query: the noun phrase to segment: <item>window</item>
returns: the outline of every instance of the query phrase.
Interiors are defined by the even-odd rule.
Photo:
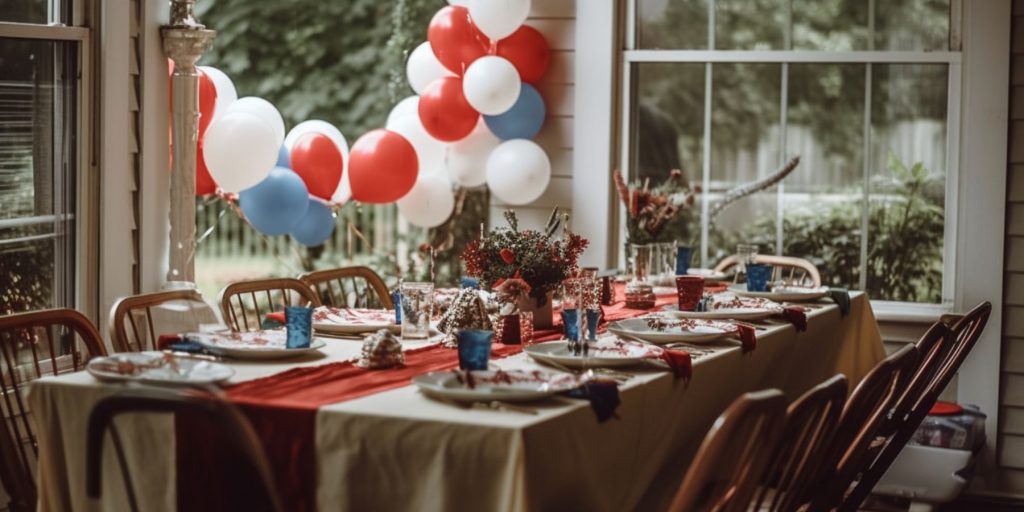
[[[81,151],[82,57],[85,53],[86,29],[73,26],[81,17],[67,1],[39,0],[6,0],[0,15],[0,206],[0,274],[4,281],[0,289],[0,314],[49,307],[75,305],[77,175]]]
[[[706,191],[691,224],[677,228],[677,241],[691,243],[705,268],[732,253],[737,243],[754,242],[765,252],[809,257],[820,268],[827,284],[866,290],[874,300],[945,304],[952,296],[951,269],[955,229],[944,221],[945,212],[952,211],[957,172],[960,66],[958,0],[908,0],[896,2],[866,2],[790,0],[631,0],[627,6],[626,47],[623,53],[623,139],[621,164],[633,180],[662,181],[671,169],[682,169],[685,178]],[[801,157],[800,167],[780,184],[737,203],[712,220],[706,209],[732,187],[769,175],[795,155]]]

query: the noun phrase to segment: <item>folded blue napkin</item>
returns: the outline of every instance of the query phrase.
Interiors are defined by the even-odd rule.
[[[844,288],[829,288],[827,294],[837,305],[840,311],[841,316],[845,317],[849,314],[851,307],[851,300],[848,289]]]
[[[607,380],[591,380],[572,390],[566,392],[565,395],[574,398],[584,399],[588,400],[599,422],[603,422],[613,417],[617,417],[615,412],[621,403],[618,390],[618,386],[616,382]]]

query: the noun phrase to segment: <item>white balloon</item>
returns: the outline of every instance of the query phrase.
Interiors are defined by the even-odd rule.
[[[346,170],[343,175],[338,187],[332,196],[331,201],[338,204],[345,204],[351,199],[352,193],[349,178],[349,174]]]
[[[300,123],[290,130],[284,140],[284,145],[290,152],[297,140],[307,133],[320,133],[329,137],[336,145],[342,154],[344,166],[347,170],[349,147],[347,141],[342,133],[334,125],[322,120],[308,120]]]
[[[206,73],[213,83],[217,94],[213,118],[215,119],[225,114],[228,107],[238,99],[236,89],[232,81],[225,73],[218,69],[210,66],[198,66],[202,71]]]
[[[493,194],[502,201],[511,205],[522,205],[537,200],[546,189],[550,181],[551,169],[549,158],[540,146],[530,140],[522,139],[514,139],[502,143],[490,153],[487,163],[487,184]]]
[[[501,142],[490,130],[482,118],[474,129],[466,138],[452,144],[448,147],[447,160],[447,169],[449,177],[458,185],[466,187],[476,187],[486,183],[488,157],[491,153]]]
[[[468,6],[469,0],[447,0],[449,5],[457,6],[461,6],[465,7]]]
[[[262,181],[276,165],[280,143],[276,142],[273,128],[256,115],[248,112],[230,112],[213,120],[205,133],[203,155],[212,177],[223,191],[236,193],[253,186]]]
[[[486,36],[495,41],[506,37],[516,31],[526,20],[531,8],[531,0],[468,0],[468,9],[473,22]]]
[[[455,200],[449,180],[436,172],[432,174],[421,174],[417,177],[417,181],[409,193],[397,201],[399,213],[413,225],[424,227],[435,227],[445,222],[452,214],[455,204]]]
[[[228,108],[226,113],[243,112],[249,113],[255,115],[260,118],[265,122],[273,129],[276,142],[276,147],[279,148],[285,137],[285,127],[283,119],[277,108],[267,100],[256,97],[243,97],[232,103]]]
[[[418,112],[419,96],[413,95],[402,99],[391,111],[388,116],[385,127],[390,129],[399,118],[411,115],[418,116]]]
[[[509,110],[515,103],[519,97],[521,86],[521,79],[514,65],[505,58],[494,56],[487,56],[476,59],[467,69],[463,78],[463,91],[466,99],[473,108],[484,115],[499,115]]]
[[[430,42],[423,42],[413,50],[408,59],[406,71],[408,80],[411,87],[417,94],[421,94],[429,84],[438,79],[448,76],[456,76],[439,62],[430,46]]]
[[[405,137],[415,150],[421,173],[435,172],[444,169],[445,147],[444,143],[433,138],[424,128],[418,115],[414,116],[402,116],[386,128]]]

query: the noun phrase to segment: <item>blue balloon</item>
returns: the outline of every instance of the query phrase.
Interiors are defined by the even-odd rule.
[[[267,235],[280,235],[288,233],[306,213],[309,204],[307,187],[301,178],[294,172],[287,168],[275,167],[264,180],[252,187],[241,191],[239,195],[240,208],[251,225],[259,231]]]
[[[545,120],[546,110],[543,99],[537,90],[529,84],[523,83],[519,97],[513,106],[507,111],[501,114],[492,116],[488,115],[483,116],[487,126],[498,138],[504,141],[518,138],[531,139],[539,132]]]
[[[280,167],[291,169],[290,158],[290,153],[288,149],[283,145],[279,149],[279,153],[276,165]]]
[[[330,208],[320,201],[310,198],[308,208],[305,215],[293,226],[290,233],[293,239],[305,246],[310,247],[319,246],[329,239],[335,228],[335,220]]]

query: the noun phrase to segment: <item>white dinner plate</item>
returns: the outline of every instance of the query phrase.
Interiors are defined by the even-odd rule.
[[[387,328],[392,329],[396,327],[394,310],[384,309],[355,309],[337,308],[321,306],[315,309],[313,313],[313,329],[320,331],[339,334],[355,334],[375,332],[381,329]]]
[[[701,319],[668,318],[655,316],[648,316],[611,322],[607,329],[614,334],[626,337],[634,337],[654,343],[690,342],[695,343],[715,341],[725,336],[737,333],[738,329],[733,325],[725,322]]]
[[[215,362],[171,355],[156,351],[133,353],[127,352],[91,359],[85,370],[97,379],[108,382],[137,382],[167,386],[196,386],[216,384],[231,378],[235,373],[233,369],[225,365]]]
[[[201,345],[211,352],[216,354],[238,359],[267,360],[292,358],[318,351],[325,346],[325,341],[314,336],[308,348],[286,348],[287,331],[283,330],[265,330],[263,331],[222,333],[193,333],[183,334],[183,338]]]
[[[716,271],[712,269],[698,268],[689,268],[687,271],[687,275],[703,277],[705,281],[722,281],[730,279],[730,275],[723,272]]]
[[[646,359],[657,357],[660,354],[653,352],[661,349],[648,346],[638,342],[626,341],[611,337],[605,337],[591,343],[588,356],[574,355],[568,350],[568,342],[564,340],[550,341],[526,346],[523,351],[539,362],[550,362],[572,368],[595,367],[614,367],[631,366],[639,363]]]
[[[461,401],[488,401],[497,400],[513,402],[536,400],[541,399],[556,393],[573,389],[579,385],[578,377],[564,373],[555,373],[536,370],[531,371],[521,370],[497,370],[471,371],[452,370],[426,373],[413,378],[412,382],[424,393],[446,399]]]
[[[679,311],[677,305],[671,304],[666,306],[661,310],[666,314],[680,318],[689,319],[713,319],[724,320],[728,319],[741,320],[757,320],[766,318],[778,312],[777,308],[724,308],[701,312],[691,311]]]
[[[816,300],[826,295],[828,290],[826,287],[813,288],[799,287],[776,287],[767,292],[753,292],[747,291],[745,284],[733,284],[728,291],[742,297],[762,298],[780,302],[795,302]]]

